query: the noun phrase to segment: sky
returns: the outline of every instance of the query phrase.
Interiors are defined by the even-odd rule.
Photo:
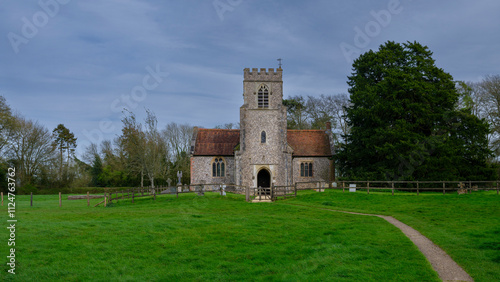
[[[147,108],[156,114],[160,129],[173,122],[208,128],[239,121],[239,109],[243,102],[243,68],[278,68],[278,58],[282,58],[284,97],[299,95],[319,96],[348,93],[347,78],[351,73],[353,60],[362,53],[373,50],[388,41],[402,42],[415,41],[430,48],[438,66],[453,76],[455,80],[480,81],[486,74],[500,74],[500,0],[466,1],[462,0],[422,1],[411,0],[351,1],[313,0],[306,1],[286,0],[195,0],[161,1],[117,0],[44,0],[34,1],[0,0],[0,93],[14,111],[45,126],[51,131],[61,122],[79,139],[77,152],[81,153],[91,143],[100,143],[103,139],[111,140],[120,134],[123,108],[133,112],[142,122]]]

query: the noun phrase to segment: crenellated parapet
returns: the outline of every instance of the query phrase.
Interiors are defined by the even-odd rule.
[[[265,68],[252,68],[250,71],[250,68],[245,68],[244,71],[244,81],[248,82],[255,81],[272,81],[281,82],[282,80],[282,69],[280,68],[276,69],[272,68],[267,69]]]

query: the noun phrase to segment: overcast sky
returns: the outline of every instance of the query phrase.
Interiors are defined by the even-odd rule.
[[[347,93],[347,77],[350,73],[353,59],[359,54],[378,47],[388,40],[399,42],[416,41],[431,48],[438,66],[451,74],[456,80],[478,81],[486,74],[500,74],[500,0],[468,1],[418,1],[414,0],[352,1],[330,1],[199,0],[165,1],[112,0],[48,0],[34,1],[0,0],[0,95],[4,96],[11,108],[27,118],[37,120],[51,130],[61,122],[78,137],[79,152],[91,142],[99,143],[103,138],[111,139],[120,134],[122,109],[126,107],[143,120],[146,107],[156,113],[161,129],[169,122],[185,123],[210,128],[220,124],[239,121],[239,108],[242,104],[243,68],[278,68],[277,58],[283,58],[284,96]]]

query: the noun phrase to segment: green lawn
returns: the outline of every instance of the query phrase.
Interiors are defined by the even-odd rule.
[[[382,193],[372,192],[368,195],[364,192],[353,193],[330,190],[324,193],[319,193],[311,191],[304,192],[296,199],[289,200],[285,202],[314,206],[324,208],[375,214],[390,215],[416,229],[426,236],[443,249],[477,281],[500,281],[500,197],[494,191],[486,192],[476,192],[466,195],[431,193],[423,193],[419,195],[406,193],[396,193],[394,197],[390,193]]]
[[[0,233],[2,272],[0,280],[45,281],[171,280],[282,280],[411,281],[439,281],[437,275],[416,247],[396,228],[379,218],[329,212],[307,207],[290,206],[284,200],[271,204],[256,204],[246,203],[243,196],[229,194],[226,198],[209,192],[204,198],[192,194],[176,196],[166,195],[158,196],[156,202],[149,198],[136,198],[134,205],[128,199],[105,207],[87,207],[85,200],[63,201],[63,208],[58,208],[58,195],[35,196],[34,207],[29,207],[29,196],[18,196],[16,210],[18,222],[16,228],[16,275],[8,274],[6,265],[8,230],[2,226]],[[335,193],[317,193],[305,192],[292,202],[297,203],[303,199],[306,204],[322,206],[323,201],[334,202],[341,196],[345,203],[359,195]],[[1,210],[1,220],[7,228],[7,209],[5,203]],[[387,196],[370,195],[374,199],[385,197],[389,202],[394,199]],[[441,195],[431,202],[448,199]],[[318,201],[318,196],[326,199]]]

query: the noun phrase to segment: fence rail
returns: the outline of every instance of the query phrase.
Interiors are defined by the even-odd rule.
[[[262,201],[275,201],[281,199],[285,199],[296,196],[298,190],[314,190],[322,192],[328,189],[341,190],[344,192],[348,189],[355,189],[355,191],[364,191],[368,194],[372,191],[389,192],[393,195],[399,191],[416,193],[418,196],[420,192],[431,191],[446,193],[455,192],[459,194],[469,194],[475,191],[483,191],[496,190],[496,194],[500,195],[500,181],[355,181],[341,180],[343,181],[326,182],[322,181],[306,182],[297,182],[293,185],[284,186],[258,187],[250,187],[231,184],[196,184],[166,187],[155,187],[157,188],[144,187],[133,188],[122,190],[115,188],[105,188],[104,194],[96,195],[90,195],[88,191],[86,195],[69,195],[67,200],[87,199],[87,205],[90,206],[90,199],[103,198],[103,200],[94,206],[105,205],[110,202],[125,199],[130,199],[133,203],[135,198],[142,197],[152,197],[155,201],[158,194],[167,194],[174,195],[178,198],[179,194],[192,193],[196,193],[201,196],[206,192],[216,192],[223,196],[225,193],[244,194],[247,202]],[[62,196],[59,192],[59,206],[62,207]],[[31,193],[30,202],[30,206],[33,206],[33,193]],[[1,194],[1,203],[3,207],[3,191]]]

